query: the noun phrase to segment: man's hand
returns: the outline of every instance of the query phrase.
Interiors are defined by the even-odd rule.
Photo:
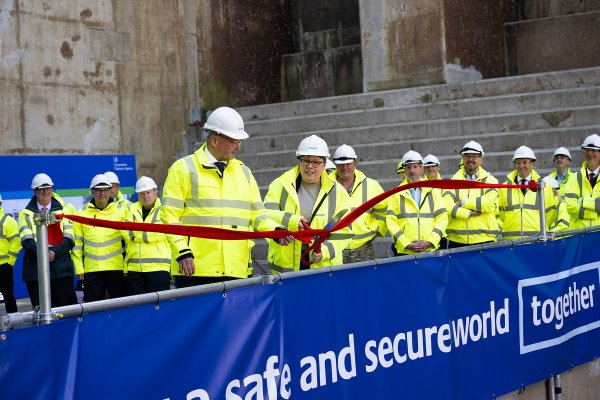
[[[474,217],[480,216],[482,213],[478,211],[474,210],[471,210],[469,217],[469,218]]]
[[[407,244],[406,249],[419,253],[427,250],[428,248],[434,246],[428,241],[413,241],[408,246]]]
[[[193,258],[186,258],[179,261],[179,272],[183,274],[185,276],[191,276],[193,275],[195,271],[195,267],[194,260]]]
[[[284,237],[279,239],[278,240],[279,245],[284,246],[286,246],[293,242],[295,239],[293,235],[288,235]]]
[[[55,259],[56,255],[54,251],[50,250],[49,251],[49,262],[53,262]]]

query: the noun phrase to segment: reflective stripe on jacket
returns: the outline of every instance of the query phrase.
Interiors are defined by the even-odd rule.
[[[448,214],[449,218],[448,226],[446,230],[448,240],[465,244],[472,244],[490,241],[496,241],[499,230],[498,223],[496,217],[498,210],[498,190],[494,188],[480,189],[464,189],[448,190],[443,192],[443,196]],[[480,166],[478,174],[477,182],[484,182],[493,184],[497,184],[498,180]],[[464,165],[458,171],[451,179],[458,180],[464,180]],[[471,209],[482,213],[479,216],[469,217]],[[464,205],[458,205],[454,202],[464,200]]]
[[[172,261],[172,249],[170,236],[164,233],[135,231],[123,232],[126,240],[126,249],[125,272],[131,271],[138,272],[146,272],[165,271],[170,272]],[[141,223],[163,224],[160,218],[160,212],[162,208],[160,199],[156,198],[153,208],[152,208],[144,220],[143,215],[143,204],[140,202],[132,203],[127,214],[127,221]]]
[[[161,210],[161,221],[166,224],[175,224],[196,225],[242,231],[271,231],[280,226],[268,216],[262,203],[258,186],[249,168],[240,161],[235,159],[229,161],[222,177],[218,169],[210,163],[204,151],[206,142],[193,154],[178,160],[170,167],[163,191],[163,206]],[[193,276],[246,278],[251,273],[250,262],[251,240],[221,240],[174,236],[174,244],[178,252],[177,256],[192,252],[195,259],[195,272]],[[178,268],[174,268],[172,275],[181,275]]]
[[[600,181],[592,188],[587,178],[587,165],[584,161],[581,170],[574,173],[567,183],[565,189],[564,201],[568,212],[570,216],[570,222],[569,229],[575,229],[600,225]]]
[[[2,208],[0,206],[0,224],[1,228],[0,233],[0,265],[5,263],[14,266],[16,259],[21,248],[18,223],[12,216],[5,214]]]
[[[421,187],[420,205],[416,203],[409,190],[404,190],[395,194],[388,199],[388,204],[386,220],[387,228],[394,241],[394,245],[398,253],[412,254],[415,252],[405,247],[414,241],[421,240],[432,242],[433,248],[427,249],[432,251],[439,247],[439,242],[444,235],[448,222],[448,217],[441,191],[437,189]],[[400,185],[409,183],[406,179]]]
[[[299,165],[283,174],[271,183],[265,199],[265,206],[272,218],[279,222],[287,229],[291,231],[297,231],[301,216],[299,200],[297,190],[297,180],[300,174]],[[350,210],[350,199],[345,189],[339,184],[328,176],[325,170],[321,176],[321,183],[313,211],[313,218],[309,222],[312,229],[324,229],[328,224],[332,225],[344,216]],[[287,272],[300,269],[300,262],[302,251],[302,242],[295,240],[287,246],[280,246],[269,239],[268,260],[273,272]],[[328,239],[324,241],[321,248],[322,258],[319,262],[311,264],[311,268],[317,268],[342,264],[343,260],[342,252],[352,237],[350,229],[347,227],[331,234]]]
[[[354,236],[346,248],[357,249],[373,239],[378,233],[384,237],[386,233],[385,219],[387,207],[387,198],[363,214],[349,226]],[[349,193],[351,205],[351,209],[353,210],[370,199],[384,192],[380,184],[375,180],[367,177],[360,170],[354,169],[355,179],[352,187]],[[329,177],[337,181],[337,171],[333,170]]]
[[[75,241],[75,246],[72,251],[73,259],[75,266],[75,273],[79,275],[84,273],[115,270],[124,270],[124,255],[125,249],[121,231],[108,228],[97,227],[78,223],[74,223]],[[113,221],[125,221],[127,216],[127,207],[112,201],[102,210],[95,207],[94,203],[90,200],[86,205],[79,213],[80,216]]]
[[[502,188],[499,192],[499,218],[502,229],[502,239],[507,240],[533,236],[540,234],[540,224],[539,201],[538,193],[528,190],[523,194],[521,189],[517,188]],[[548,231],[555,223],[557,219],[558,199],[554,194],[552,188],[547,184],[544,193],[546,221],[546,227]],[[518,173],[516,170],[507,175],[508,180],[504,184],[514,184]],[[540,177],[534,169],[531,173],[532,180],[539,181]]]

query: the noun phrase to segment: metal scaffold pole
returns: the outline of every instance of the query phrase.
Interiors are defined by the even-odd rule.
[[[543,243],[549,240],[546,222],[546,214],[545,210],[546,208],[544,192],[545,192],[546,183],[541,179],[538,183],[538,191],[537,193],[539,201],[539,205],[540,209],[539,208],[540,228],[540,239]]]
[[[46,212],[34,214],[34,223],[36,227],[37,262],[38,272],[39,298],[39,307],[34,316],[34,323],[39,325],[44,324],[48,324],[52,322],[54,318],[51,308],[51,297],[50,278],[49,263],[48,240],[48,225],[56,222],[54,214],[50,214]]]

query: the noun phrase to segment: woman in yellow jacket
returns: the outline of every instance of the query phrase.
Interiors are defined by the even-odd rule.
[[[409,190],[405,190],[395,194],[388,199],[388,206],[386,220],[387,228],[394,241],[393,251],[395,255],[412,254],[435,250],[444,235],[448,220],[447,214],[440,190],[424,187]],[[411,150],[404,155],[402,159],[406,178],[400,185],[423,180],[423,160],[420,154]]]
[[[84,300],[87,302],[103,300],[107,291],[110,298],[121,297],[127,295],[124,274],[124,266],[125,246],[121,231],[108,228],[97,227],[78,223],[74,223],[75,246],[72,251],[73,259],[75,266],[75,272],[84,283]],[[93,197],[78,214],[84,217],[115,221],[125,221],[127,216],[127,208],[117,203],[110,197],[111,183],[102,173],[92,179],[90,186]]]
[[[302,228],[303,223],[307,223],[313,229],[321,229],[332,226],[350,210],[350,199],[344,188],[329,177],[325,169],[325,163],[330,154],[326,142],[315,134],[301,141],[296,154],[299,160],[299,164],[272,182],[264,201],[266,210],[273,219],[292,232]],[[269,240],[268,260],[272,271],[277,273],[312,268],[337,265],[342,264],[342,253],[352,236],[348,227],[331,234],[328,239],[323,242],[320,253],[309,252],[301,262],[301,257],[308,246],[297,240],[284,248]]]
[[[125,271],[127,275],[127,283],[129,294],[133,295],[168,290],[170,289],[170,275],[173,247],[171,236],[163,233],[153,232],[129,231],[123,233],[126,240],[126,252]],[[163,224],[160,219],[161,202],[158,196],[158,186],[152,178],[142,176],[136,183],[135,191],[138,193],[139,201],[130,205],[127,218],[130,222]]]

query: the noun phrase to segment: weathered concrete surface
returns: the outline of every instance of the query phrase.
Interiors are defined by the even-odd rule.
[[[575,14],[560,17],[512,23],[506,25],[506,36],[508,65],[507,70],[509,75],[515,75],[589,67],[600,65],[600,11]]]

